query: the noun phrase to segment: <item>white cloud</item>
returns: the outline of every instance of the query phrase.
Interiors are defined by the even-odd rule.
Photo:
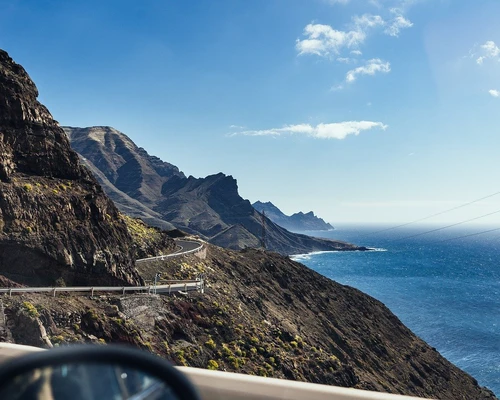
[[[307,54],[315,54],[321,56],[326,56],[332,53],[339,54],[341,49],[345,47],[350,48],[355,47],[365,40],[366,36],[364,32],[356,30],[346,31],[341,31],[333,29],[331,26],[319,24],[308,24],[305,28],[302,34],[308,38],[303,40],[296,39],[296,48],[300,55]]]
[[[391,71],[389,62],[384,62],[380,59],[370,59],[366,65],[354,69],[347,72],[346,77],[346,82],[351,83],[357,79],[358,75],[375,75],[375,73],[379,72],[383,73],[387,73]]]
[[[368,28],[372,28],[377,26],[381,26],[385,25],[385,22],[382,17],[378,15],[364,14],[361,16],[357,16],[357,15],[352,18],[354,24],[357,28],[361,30],[365,30]]]
[[[362,55],[362,52],[359,50],[352,50],[350,53],[353,55]]]
[[[402,29],[413,27],[413,23],[408,19],[404,17],[402,9],[398,8],[390,8],[390,12],[395,15],[394,19],[393,19],[388,27],[383,32],[394,37],[398,37],[401,30]]]
[[[315,126],[308,124],[287,125],[281,128],[275,128],[263,130],[251,130],[230,134],[230,136],[238,135],[259,136],[279,136],[289,134],[303,134],[310,137],[321,139],[344,139],[350,135],[358,135],[363,131],[378,128],[384,130],[389,127],[381,122],[365,121],[345,121],[338,123],[322,123]]]
[[[500,97],[500,91],[495,89],[492,89],[488,91],[491,96],[496,97]]]
[[[481,55],[476,59],[477,64],[482,65],[485,59],[496,58],[500,60],[500,49],[496,44],[494,41],[489,40],[484,43],[484,44],[480,46],[480,51]],[[472,56],[478,55],[475,52],[471,51]]]
[[[491,57],[495,57],[499,55],[500,55],[500,50],[494,41],[488,41],[480,47],[486,52],[487,56]]]
[[[353,61],[353,60],[347,57],[341,57],[337,58],[338,63],[339,62],[348,64]]]
[[[242,129],[246,128],[244,126],[234,125],[230,125],[229,128],[234,129]]]

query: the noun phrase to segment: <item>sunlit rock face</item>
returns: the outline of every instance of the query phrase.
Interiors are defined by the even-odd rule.
[[[132,240],[113,203],[109,200],[88,170],[80,164],[78,156],[70,147],[67,136],[45,107],[37,101],[38,90],[24,69],[13,61],[5,51],[0,50],[0,273],[15,281],[32,285],[52,285],[58,278],[60,283],[72,284],[139,283],[140,279],[133,267]]]

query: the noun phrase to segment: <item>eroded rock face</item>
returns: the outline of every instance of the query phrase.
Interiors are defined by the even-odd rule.
[[[66,284],[109,284],[137,283],[141,280],[133,268],[132,240],[114,205],[106,196],[89,172],[80,163],[77,154],[71,149],[66,135],[45,107],[37,101],[38,90],[24,69],[13,61],[5,51],[0,50],[0,272],[11,280],[32,285],[51,285],[61,276]]]

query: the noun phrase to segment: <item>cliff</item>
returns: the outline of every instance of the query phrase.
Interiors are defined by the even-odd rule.
[[[33,285],[53,285],[56,279],[63,279],[66,284],[109,284],[139,283],[140,279],[133,265],[132,240],[114,205],[104,193],[90,173],[80,163],[77,154],[71,148],[64,132],[45,107],[37,101],[38,90],[24,69],[10,58],[6,52],[0,50],[0,273],[17,282]]]
[[[264,212],[267,217],[276,224],[290,231],[295,232],[313,231],[334,230],[333,226],[322,219],[314,215],[312,211],[305,213],[301,212],[295,213],[290,216],[285,214],[271,202],[263,202],[257,201],[251,205],[260,213]]]
[[[212,243],[231,249],[240,249],[259,246],[261,242],[262,230],[262,217],[252,206],[250,202],[239,195],[237,182],[233,177],[220,173],[203,178],[187,177],[176,167],[148,154],[145,150],[137,146],[124,134],[110,127],[98,127],[82,128],[64,127],[73,147],[81,156],[83,161],[95,175],[107,193],[123,212],[165,229],[177,228],[199,236]],[[265,217],[266,235],[266,248],[284,254],[295,254],[316,251],[365,249],[341,242],[315,238],[290,232]]]

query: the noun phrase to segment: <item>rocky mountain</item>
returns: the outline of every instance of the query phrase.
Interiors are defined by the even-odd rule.
[[[237,182],[233,177],[220,173],[203,178],[187,177],[176,167],[148,154],[144,149],[137,146],[124,134],[110,127],[96,127],[84,128],[64,127],[72,146],[81,156],[83,161],[95,175],[106,192],[123,212],[165,229],[170,229],[174,226],[189,233],[198,235],[214,244],[232,249],[260,246],[262,237],[262,215],[253,208],[250,202],[239,196]],[[290,232],[264,217],[266,248],[285,254],[293,254],[324,250],[354,250],[359,248],[346,243],[316,238]]]
[[[46,347],[77,342],[110,343],[127,343],[151,351],[180,365],[231,371],[257,375],[442,399],[495,399],[492,393],[480,387],[474,379],[450,363],[435,350],[412,333],[381,303],[355,289],[335,283],[287,257],[252,249],[236,252],[207,245],[207,256],[204,260],[191,255],[160,266],[141,264],[140,272],[146,280],[160,270],[169,278],[192,278],[200,272],[205,273],[207,287],[204,294],[191,293],[187,296],[150,296],[138,295],[101,297],[91,300],[82,296],[61,298],[41,295],[27,295],[4,298],[7,330],[4,334],[16,342]],[[41,326],[47,335],[41,335]]]
[[[133,261],[132,239],[115,206],[102,190],[88,170],[81,165],[77,153],[72,150],[66,135],[45,107],[37,101],[38,90],[24,69],[13,61],[5,51],[0,50],[0,273],[17,282],[33,285],[53,285],[56,280],[74,285],[87,284],[137,283],[141,280],[134,268]]]
[[[271,202],[263,202],[257,201],[251,205],[260,213],[264,212],[267,217],[276,224],[290,231],[295,232],[313,231],[332,230],[334,229],[332,225],[326,222],[322,219],[314,215],[312,211],[305,213],[301,212],[295,213],[290,216],[285,214]]]

